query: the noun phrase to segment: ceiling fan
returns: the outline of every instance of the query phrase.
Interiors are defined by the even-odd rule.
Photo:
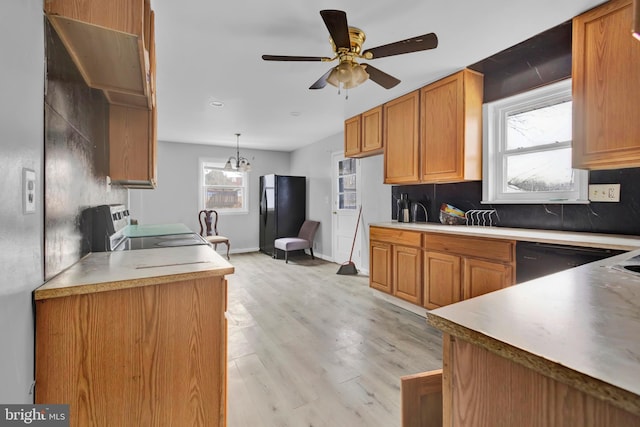
[[[365,33],[360,29],[348,26],[346,12],[338,10],[323,10],[319,11],[331,37],[330,40],[335,56],[330,57],[267,55],[262,55],[262,59],[268,61],[309,61],[328,62],[338,60],[339,64],[328,71],[308,89],[320,89],[325,87],[327,83],[340,88],[350,89],[359,85],[370,79],[386,89],[390,89],[400,83],[400,80],[368,64],[359,64],[355,59],[363,59],[368,60],[414,52],[436,48],[438,44],[437,34],[431,33],[384,45],[362,51],[362,46],[365,40]]]

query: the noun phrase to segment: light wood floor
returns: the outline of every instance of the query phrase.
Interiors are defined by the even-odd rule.
[[[228,427],[310,426],[345,427],[360,426],[400,427],[400,376],[441,368],[441,334],[426,324],[425,319],[374,297],[368,286],[368,276],[336,275],[340,265],[297,255],[286,264],[261,253],[232,255],[231,261],[237,270],[228,279]]]

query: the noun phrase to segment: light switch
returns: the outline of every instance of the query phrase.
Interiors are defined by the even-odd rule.
[[[25,214],[36,213],[36,175],[35,171],[29,169],[23,168],[23,177],[22,181],[23,185],[23,211]]]

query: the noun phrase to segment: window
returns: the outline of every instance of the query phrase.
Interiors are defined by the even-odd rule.
[[[224,169],[224,161],[218,162],[214,161],[200,160],[200,197],[199,195],[201,209],[214,209],[220,213],[248,213],[248,172]]]
[[[353,210],[357,209],[357,166],[356,159],[352,158],[348,158],[343,160],[338,161],[337,188],[338,209],[343,210]]]
[[[587,196],[588,172],[571,168],[572,115],[571,80],[569,79],[484,105],[484,132],[483,203],[588,203]]]

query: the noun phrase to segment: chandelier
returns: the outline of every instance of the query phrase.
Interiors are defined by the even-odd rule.
[[[251,169],[251,165],[247,158],[240,156],[239,151],[239,139],[240,133],[236,133],[237,143],[236,152],[236,156],[231,156],[227,161],[224,167],[225,170],[233,170],[235,169],[239,171],[245,172],[249,172]]]

